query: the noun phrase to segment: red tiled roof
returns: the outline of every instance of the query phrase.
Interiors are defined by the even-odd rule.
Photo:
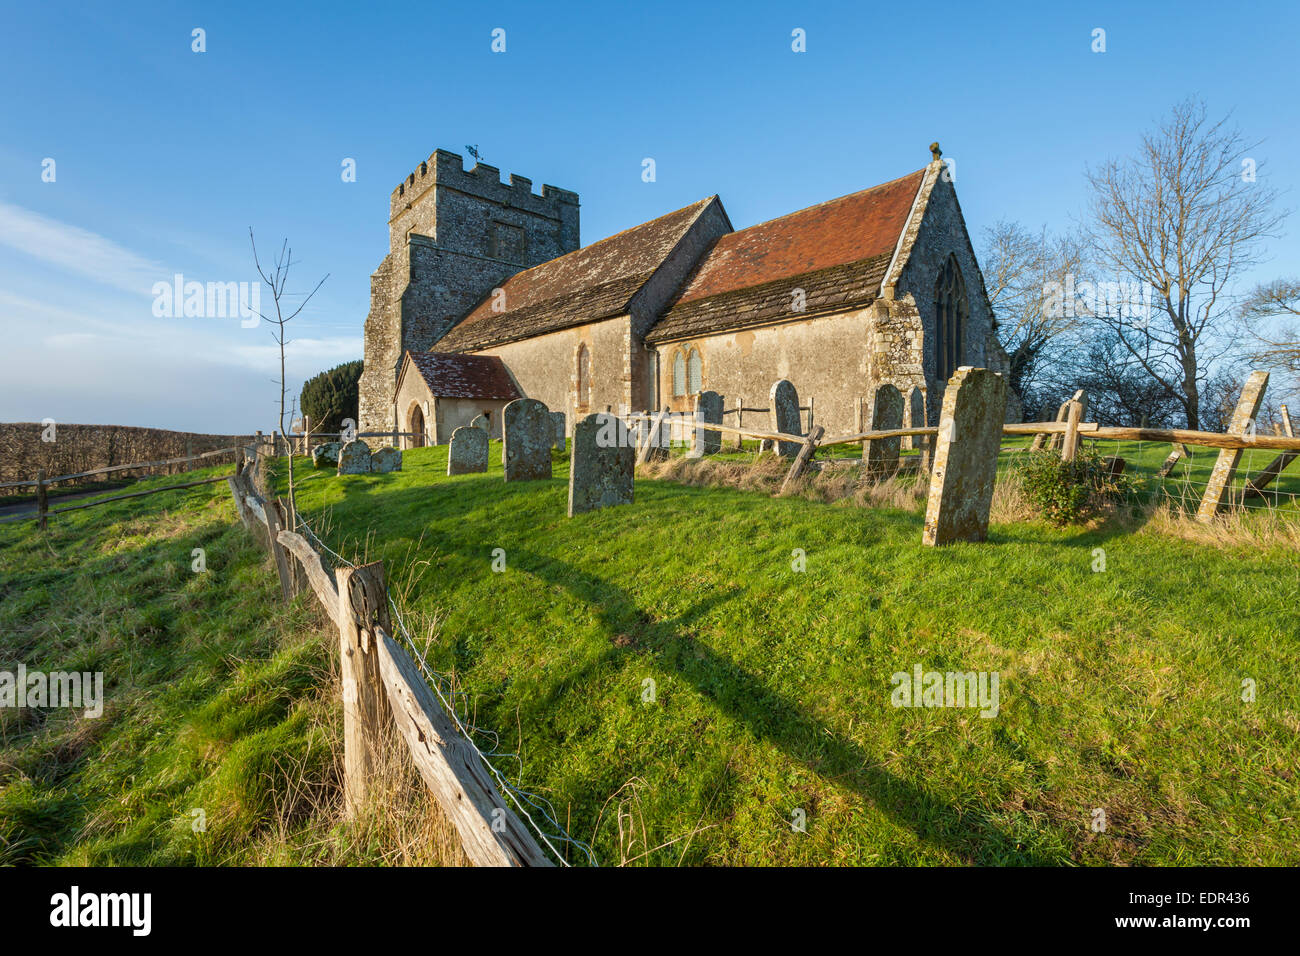
[[[804,290],[806,312],[865,306],[875,299],[926,171],[922,169],[905,177],[722,236],[699,261],[668,311],[645,337],[653,343],[798,317],[791,309],[793,288]]]
[[[675,302],[683,303],[893,253],[923,178],[925,170],[919,170],[907,176],[722,236],[707,254]]]
[[[487,296],[438,342],[440,348],[461,351],[486,347],[622,314],[637,291],[648,281],[714,196],[695,203],[515,275],[503,284],[505,311],[493,311],[496,296]]]
[[[407,350],[405,355],[427,384],[432,395],[437,397],[512,400],[523,397],[516,387],[501,359],[494,356],[481,356],[442,352],[418,352]]]

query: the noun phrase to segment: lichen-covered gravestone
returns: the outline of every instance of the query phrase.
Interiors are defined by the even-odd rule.
[[[314,447],[311,453],[314,468],[337,467],[339,455],[342,446],[341,442],[325,442]]]
[[[486,430],[473,426],[464,426],[454,430],[450,439],[447,472],[449,476],[462,474],[486,472],[488,467],[489,445],[489,437]]]
[[[893,430],[902,428],[903,412],[903,400],[901,392],[892,384],[886,383],[877,387],[872,403],[871,430]],[[869,440],[863,443],[863,459],[868,474],[874,477],[888,477],[897,470],[901,443],[899,437]]]
[[[689,457],[698,457],[709,454],[718,454],[721,450],[722,440],[721,431],[701,428],[699,424],[722,424],[724,397],[713,391],[703,391],[699,393],[695,414],[696,424],[693,434],[693,442]]]
[[[565,451],[566,437],[566,419],[565,412],[550,412],[553,421],[555,430],[554,441],[554,447],[561,451]]]
[[[549,479],[552,475],[551,449],[554,439],[554,425],[546,405],[539,400],[526,398],[510,402],[503,410],[503,450],[502,455],[505,481]]]
[[[471,427],[479,428],[486,433],[490,433],[490,423],[486,415],[480,414],[471,421]]]
[[[595,413],[587,416],[575,424],[572,439],[568,510],[569,516],[602,508],[633,503],[633,479],[636,457],[634,443],[626,433],[626,426],[618,417],[605,413]]]
[[[944,394],[923,534],[923,544],[941,545],[956,541],[982,541],[986,539],[1007,399],[1006,380],[990,369],[960,367],[947,384]]]
[[[400,471],[402,467],[402,452],[394,446],[386,446],[372,453],[370,461],[370,470],[374,473],[383,473]]]
[[[801,429],[798,394],[793,384],[787,380],[781,378],[772,387],[769,398],[773,427],[777,433],[792,435],[802,435]],[[793,457],[799,452],[800,444],[788,441],[781,441],[776,444],[779,455]]]
[[[337,474],[368,474],[371,470],[371,454],[369,446],[363,440],[355,439],[342,445],[338,458],[338,469]]]
[[[909,391],[907,401],[907,407],[906,428],[924,428],[927,424],[925,414],[925,397],[920,387],[914,386]],[[923,449],[924,436],[906,436],[903,441],[903,449],[919,450]]]

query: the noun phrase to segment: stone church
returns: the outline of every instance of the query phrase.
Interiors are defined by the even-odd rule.
[[[766,406],[773,382],[788,378],[831,435],[857,429],[860,400],[882,383],[923,390],[929,423],[935,424],[947,378],[962,364],[1007,371],[1007,359],[995,336],[992,311],[954,188],[935,143],[929,164],[900,178],[737,231],[716,194],[584,247],[579,246],[579,196],[549,185],[534,194],[530,180],[514,175],[504,184],[497,169],[481,163],[466,171],[459,155],[439,149],[392,192],[390,203],[390,251],[373,276],[359,399],[362,431],[408,430],[420,436],[405,443],[446,442],[452,429],[481,413],[494,422],[507,400],[526,395],[567,414],[570,429],[577,417],[609,408],[691,410],[694,394],[707,389],[723,394],[726,405]]]

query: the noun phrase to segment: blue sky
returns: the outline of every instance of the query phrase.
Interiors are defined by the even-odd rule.
[[[956,165],[956,186],[973,235],[1000,218],[1063,229],[1085,212],[1084,166],[1132,150],[1141,131],[1187,94],[1201,95],[1215,115],[1233,111],[1271,182],[1295,208],[1300,144],[1294,41],[1300,22],[1297,4],[997,4],[527,4],[5,3],[0,36],[0,269],[0,419],[115,423],[211,431],[273,428],[277,356],[266,326],[248,330],[235,319],[154,317],[151,285],[179,273],[200,283],[254,280],[246,230],[253,225],[266,252],[289,236],[296,261],[290,290],[306,291],[326,272],[331,278],[291,327],[290,384],[360,353],[371,273],[387,250],[388,194],[432,149],[478,145],[486,163],[580,193],[584,244],[717,192],[739,228],[905,174],[925,164],[935,138]],[[1300,273],[1300,219],[1293,216],[1253,280]],[[806,30],[807,53],[790,50],[794,28]],[[506,52],[491,52],[492,29],[506,30]],[[1106,30],[1106,53],[1092,53],[1092,30]],[[640,179],[645,156],[656,160],[657,182]],[[206,30],[206,53],[190,50],[195,27]],[[356,159],[356,182],[341,181],[343,159]],[[42,182],[44,159],[55,160],[55,182]]]

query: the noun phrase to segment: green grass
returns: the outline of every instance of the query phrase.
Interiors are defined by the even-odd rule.
[[[340,723],[331,694],[331,644],[317,612],[304,601],[285,611],[265,557],[238,523],[224,482],[51,517],[49,536],[41,537],[30,522],[0,526],[0,670],[12,670],[20,660],[31,670],[103,671],[107,704],[98,720],[64,710],[0,709],[0,863],[63,863],[97,865],[301,862],[330,857],[336,783],[333,743]],[[192,571],[194,548],[205,549],[207,572]],[[174,484],[176,476],[159,476],[146,484]],[[206,828],[196,833],[197,809]],[[228,470],[202,470],[194,478]]]
[[[489,474],[446,478],[446,448],[407,451],[402,473],[342,477],[300,469],[299,506],[334,548],[351,558],[382,558],[408,624],[438,670],[455,675],[478,726],[501,734],[499,767],[516,783],[548,799],[573,837],[590,842],[602,864],[1296,864],[1300,784],[1300,659],[1294,611],[1300,556],[1277,548],[1201,545],[1124,523],[1061,530],[1030,522],[994,525],[988,544],[922,548],[920,507],[875,509],[638,479],[634,505],[566,518],[567,462],[559,455],[551,482],[503,483],[495,444]],[[104,670],[109,705],[97,721],[57,711],[0,710],[0,863],[267,863],[393,861],[392,828],[360,830],[340,822],[336,758],[341,724],[331,633],[306,595],[284,612],[272,567],[238,523],[224,483],[55,516],[44,539],[27,523],[0,526],[0,668]],[[972,710],[893,708],[890,674],[924,669],[998,672],[1001,710],[989,720]],[[1133,467],[1157,467],[1165,449],[1147,445]],[[192,548],[206,548],[208,572],[191,572]],[[206,811],[206,832],[191,830],[195,808]],[[1095,808],[1106,811],[1106,832],[1091,830]],[[1258,686],[1254,703],[1241,701],[1245,678]],[[495,548],[504,550],[506,570],[492,571]],[[794,550],[806,553],[806,571],[792,569]],[[1106,571],[1095,573],[1096,549],[1105,549]]]
[[[445,447],[407,452],[403,473],[309,479],[299,485],[299,503],[339,552],[383,559],[415,631],[428,637],[432,665],[457,676],[482,726],[500,731],[522,764],[504,763],[518,783],[549,798],[575,837],[592,842],[601,862],[756,864],[1071,863],[1300,863],[1294,835],[1300,803],[1299,649],[1292,603],[1300,562],[1293,552],[1242,547],[1216,549],[1124,526],[1057,530],[1033,522],[994,526],[988,544],[922,548],[920,510],[865,509],[639,479],[635,505],[565,518],[567,463],[558,455],[552,482],[503,483],[495,447],[489,474],[445,478]],[[891,673],[925,670],[997,671],[1001,680],[1001,710],[993,720],[959,709],[901,709],[890,706]],[[1240,699],[1247,677],[1259,688],[1254,704]],[[1108,816],[1104,834],[1091,830],[1095,807]],[[806,572],[792,570],[794,549],[806,552]],[[505,551],[506,571],[491,570],[497,548]],[[791,828],[796,809],[806,816],[806,833]],[[1094,572],[1098,547],[1105,550],[1106,571]],[[655,701],[643,701],[647,678],[654,682]]]

